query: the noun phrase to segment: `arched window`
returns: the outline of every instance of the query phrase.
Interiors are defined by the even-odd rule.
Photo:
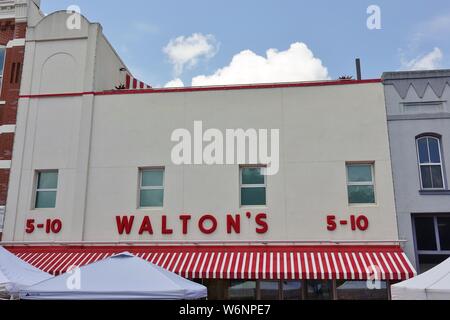
[[[441,190],[445,188],[444,184],[442,159],[440,139],[435,136],[428,135],[424,136],[421,136],[416,139],[420,173],[421,187],[425,190]]]

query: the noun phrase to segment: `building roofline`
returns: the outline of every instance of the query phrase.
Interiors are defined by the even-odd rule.
[[[382,79],[368,79],[364,80],[338,80],[318,81],[306,82],[284,83],[253,84],[241,85],[227,85],[217,86],[195,87],[165,88],[161,88],[121,90],[115,90],[95,92],[91,91],[87,92],[59,93],[55,94],[47,93],[49,94],[40,94],[20,95],[20,98],[41,98],[64,97],[69,97],[89,95],[101,96],[114,95],[127,95],[142,94],[165,93],[201,92],[204,91],[220,91],[241,90],[264,89],[290,88],[303,87],[329,86],[346,85],[352,85],[376,83],[381,83]]]
[[[416,79],[435,78],[450,77],[450,69],[443,69],[439,70],[434,70],[412,71],[408,71],[388,72],[384,72],[381,78],[382,81],[391,80],[399,80]]]

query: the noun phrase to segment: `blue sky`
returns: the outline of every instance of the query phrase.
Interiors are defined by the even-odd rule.
[[[330,1],[268,0],[223,1],[205,0],[175,1],[167,0],[130,0],[126,1],[110,0],[42,0],[41,7],[44,13],[65,9],[70,5],[78,5],[83,13],[90,21],[101,23],[106,36],[136,76],[154,86],[164,86],[168,81],[179,78],[188,86],[193,78],[200,75],[209,76],[229,65],[234,56],[245,50],[251,50],[253,54],[240,55],[233,67],[228,70],[231,75],[228,81],[236,81],[236,70],[250,73],[265,70],[265,77],[273,77],[275,81],[283,80],[283,72],[288,73],[287,81],[298,75],[299,80],[309,80],[308,76],[323,77],[323,68],[327,68],[327,77],[333,79],[343,75],[354,75],[354,57],[362,58],[363,78],[379,78],[383,71],[420,68],[450,68],[450,2],[446,0],[416,0],[412,1],[362,0]],[[187,54],[186,59],[177,65],[167,48],[171,40],[171,49],[178,45],[176,53],[179,60],[183,43],[200,40],[204,41],[198,44],[205,46],[198,56]],[[381,10],[381,30],[369,30],[366,25],[368,5],[377,4]],[[288,50],[292,43],[303,43],[308,47],[298,47],[295,53],[278,60],[267,61],[257,56],[265,57],[267,49],[274,48],[281,52]],[[308,50],[316,58],[321,60],[322,65],[309,70]],[[299,64],[291,70],[284,65],[289,61],[306,59],[304,64]],[[223,73],[215,77],[221,79],[225,77]],[[188,38],[195,33],[198,37]],[[256,75],[248,75],[247,80]]]

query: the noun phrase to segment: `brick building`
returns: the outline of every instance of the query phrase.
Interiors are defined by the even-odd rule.
[[[0,0],[0,82],[1,86],[0,103],[0,238],[1,240],[3,229],[3,221],[6,202],[14,139],[17,109],[23,64],[25,47],[25,38],[27,25],[37,23],[43,16],[39,9],[40,0]]]

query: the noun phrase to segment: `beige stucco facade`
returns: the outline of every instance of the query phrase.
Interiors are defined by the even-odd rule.
[[[82,30],[74,31],[50,27],[64,23],[65,13],[57,13],[47,17],[29,32],[19,111],[9,194],[5,220],[4,241],[31,242],[38,241],[74,242],[93,241],[234,241],[357,241],[394,241],[398,238],[383,87],[380,82],[345,81],[312,85],[276,85],[272,88],[264,87],[194,89],[104,93],[120,83],[120,68],[124,67],[101,33],[100,26],[83,21]],[[278,129],[280,133],[280,171],[275,175],[267,177],[267,205],[263,207],[240,207],[239,165],[174,165],[170,157],[175,143],[170,140],[174,129],[185,128],[192,132],[194,121],[202,121],[204,129],[215,128],[223,132],[227,129]],[[346,167],[347,162],[374,163],[376,203],[371,205],[348,205]],[[138,209],[139,167],[165,167],[164,207],[156,209]],[[59,171],[56,208],[40,210],[33,207],[36,171],[50,169]],[[350,215],[366,215],[370,224],[366,231],[351,230],[350,226],[338,226],[335,231],[327,231],[327,217],[330,213],[340,219],[349,219]],[[26,223],[30,218],[41,224],[48,219],[61,219],[63,226],[58,234],[47,234],[43,230],[26,233]],[[198,219],[208,213],[214,215],[218,222],[217,230],[208,236],[197,228]],[[119,235],[115,216],[135,216],[135,223],[129,235]],[[226,214],[241,214],[241,232],[228,234],[226,228]],[[258,235],[254,218],[259,213],[267,214],[268,232]],[[151,218],[154,234],[137,234],[144,215]],[[192,214],[188,234],[181,234],[180,214]],[[162,215],[167,217],[167,227],[174,229],[172,234],[161,234]]]

